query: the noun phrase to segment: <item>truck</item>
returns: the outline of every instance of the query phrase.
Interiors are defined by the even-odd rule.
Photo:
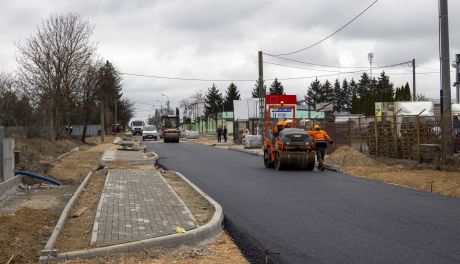
[[[141,120],[133,120],[130,124],[130,126],[133,136],[137,135],[141,135],[142,136],[143,131],[145,124],[145,122]]]
[[[161,117],[161,135],[165,143],[168,142],[174,142],[178,143],[179,141],[180,135],[180,131],[179,127],[180,123],[179,121],[179,117],[175,115],[164,115],[162,116]]]

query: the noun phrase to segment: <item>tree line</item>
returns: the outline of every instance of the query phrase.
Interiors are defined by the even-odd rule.
[[[317,103],[332,102],[334,111],[341,112],[348,112],[354,114],[362,114],[367,116],[371,116],[375,115],[375,102],[411,101],[411,90],[408,83],[397,88],[390,80],[390,78],[383,70],[377,78],[371,78],[365,71],[357,81],[344,79],[340,81],[337,79],[333,82],[326,80],[322,82],[316,79],[308,85],[305,98],[305,102],[310,105],[312,110],[316,108]],[[205,101],[205,116],[217,120],[218,113],[225,111],[233,111],[233,100],[240,100],[240,94],[236,85],[232,82],[228,87],[224,96],[214,84],[208,89],[206,94],[199,92],[190,98],[182,100],[181,107],[186,108],[194,102],[202,100]],[[285,95],[285,89],[282,83],[278,79],[274,79],[267,91],[267,86],[263,83],[264,89],[268,94]],[[260,98],[260,85],[257,80],[252,91],[252,98]],[[422,94],[418,94],[416,100],[421,101],[425,101],[428,99]]]
[[[34,134],[41,128],[46,128],[48,136],[53,140],[64,134],[64,127],[69,124],[80,124],[85,126],[81,140],[85,141],[87,125],[104,122],[107,129],[118,121],[127,125],[133,114],[133,104],[127,99],[122,98],[121,76],[116,67],[108,60],[103,60],[98,57],[96,46],[90,41],[94,26],[76,14],[69,13],[64,15],[54,15],[42,21],[34,35],[17,44],[17,58],[18,68],[15,73],[0,73],[0,121],[3,126],[21,126],[26,128],[28,137]]]

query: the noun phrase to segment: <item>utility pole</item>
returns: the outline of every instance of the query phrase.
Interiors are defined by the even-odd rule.
[[[456,81],[454,84],[455,87],[456,85],[456,102],[457,104],[460,103],[460,99],[459,95],[460,91],[460,54],[456,54],[456,62],[451,65],[456,69],[455,71]]]
[[[372,67],[374,55],[371,51],[369,54],[368,52],[368,57],[370,68],[370,81],[372,84]]]
[[[115,99],[114,112],[115,126],[117,126],[118,122],[118,99]]]
[[[442,166],[445,168],[447,156],[452,155],[452,128],[451,107],[450,68],[449,62],[450,58],[449,51],[449,41],[448,18],[448,0],[439,0],[439,10],[440,50],[441,82],[441,123],[441,158]]]
[[[101,128],[101,135],[100,133],[101,138],[101,142],[104,142],[105,126],[105,120],[104,107],[104,103],[103,99],[100,100],[101,112],[101,126],[100,124]]]
[[[412,60],[413,77],[413,92],[412,101],[416,101],[417,100],[416,95],[416,74],[415,59]]]
[[[262,137],[262,144],[265,138],[265,125],[264,127],[265,119],[265,91],[263,83],[263,55],[262,51],[258,51],[258,63],[259,77],[258,81],[259,85],[259,107],[260,111],[259,118],[259,132],[261,133]]]

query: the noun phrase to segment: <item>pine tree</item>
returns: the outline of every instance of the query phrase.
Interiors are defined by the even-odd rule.
[[[270,94],[273,95],[283,95],[285,94],[283,85],[276,78],[272,84],[270,88]]]
[[[370,87],[370,80],[369,76],[365,71],[356,85],[356,94],[358,98],[364,97],[365,94],[370,90],[369,85]]]
[[[396,102],[401,100],[399,100],[400,96],[400,87],[398,87],[395,89],[394,100]]]
[[[208,92],[205,98],[205,115],[214,119],[215,119],[217,126],[217,117],[218,113],[222,111],[222,107],[223,101],[222,96],[220,92],[216,87],[214,83],[211,88],[208,89]]]
[[[236,100],[240,100],[240,94],[237,87],[234,83],[231,83],[227,89],[224,101],[224,110],[227,111],[232,111],[234,110],[233,105],[233,101]]]
[[[252,92],[252,98],[260,98],[259,81],[256,81],[255,85]],[[263,80],[262,84],[263,82],[263,87],[266,92],[266,86]]]
[[[342,83],[341,90],[342,94],[341,95],[343,102],[342,111],[351,111],[353,95],[351,86],[345,78]]]
[[[358,114],[359,112],[358,106],[359,102],[359,99],[355,96],[357,95],[353,95],[352,98],[350,113],[354,114]]]
[[[375,101],[376,100],[380,102],[392,102],[394,99],[394,87],[393,83],[390,82],[389,76],[386,75],[384,71],[383,71],[378,78],[375,91],[373,94],[374,94]]]
[[[343,97],[344,96],[342,88],[338,79],[336,79],[334,84],[332,96],[333,98],[332,102],[334,111],[340,112],[343,110],[345,101]]]
[[[404,85],[403,96],[403,100],[406,101],[410,101],[412,97],[411,95],[411,91],[408,83],[406,83],[405,87]]]
[[[332,102],[334,98],[334,92],[332,84],[331,84],[327,79],[321,87],[323,97],[320,102]]]
[[[314,108],[316,108],[316,103],[321,101],[322,96],[321,85],[320,81],[317,80],[319,79],[315,79],[310,85],[307,92],[307,96],[304,98],[307,100],[311,103],[311,107]]]

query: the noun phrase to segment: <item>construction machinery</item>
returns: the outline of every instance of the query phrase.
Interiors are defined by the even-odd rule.
[[[179,141],[180,135],[180,131],[179,127],[180,123],[179,121],[179,117],[175,115],[163,115],[165,116],[161,116],[161,134],[163,139],[165,143],[168,142],[174,142],[178,143]]]
[[[303,170],[313,170],[315,163],[315,158],[314,145],[311,136],[303,129],[297,127],[295,115],[295,96],[279,96],[267,95],[265,111],[265,122],[266,132],[263,141],[264,161],[265,167],[280,170],[296,169]],[[292,112],[292,121],[282,121],[272,124],[272,112]],[[285,104],[285,100],[290,102]]]

